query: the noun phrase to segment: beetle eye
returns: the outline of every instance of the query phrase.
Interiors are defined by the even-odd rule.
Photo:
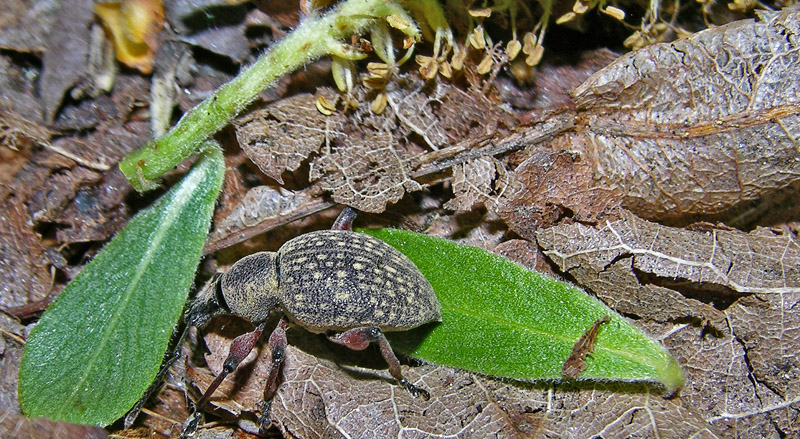
[[[218,273],[214,275],[216,278],[214,282],[214,300],[218,305],[221,308],[228,312],[231,311],[226,301],[222,292],[222,279],[223,273]]]

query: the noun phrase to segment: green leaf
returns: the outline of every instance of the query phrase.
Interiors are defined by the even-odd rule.
[[[224,162],[219,147],[209,149],[182,181],[151,206],[137,214],[127,225],[64,290],[43,315],[29,336],[24,350],[19,377],[19,399],[23,412],[30,417],[42,417],[74,423],[107,426],[124,415],[144,393],[156,375],[176,323],[179,319],[199,261],[216,199],[220,191],[224,172]]]
[[[399,351],[431,363],[452,366],[485,374],[527,381],[562,379],[561,370],[576,341],[601,317],[608,315],[612,320],[601,327],[594,350],[586,360],[587,369],[579,376],[579,380],[643,381],[660,383],[670,392],[683,385],[683,374],[675,359],[657,342],[643,333],[613,311],[575,286],[529,270],[508,260],[478,248],[464,246],[442,239],[394,229],[370,229],[361,231],[383,240],[409,257],[429,280],[442,306],[442,322],[436,326],[428,325],[409,332],[390,334],[393,347]]]

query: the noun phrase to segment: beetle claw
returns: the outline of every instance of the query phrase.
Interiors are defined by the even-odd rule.
[[[400,380],[400,384],[406,388],[410,392],[412,396],[416,398],[421,397],[426,401],[430,400],[430,396],[429,392],[422,388],[414,385],[409,382],[404,378]]]
[[[263,433],[271,426],[272,422],[270,418],[270,411],[272,400],[263,401],[258,404],[258,408],[261,410],[261,414],[258,419],[259,432]]]
[[[184,439],[192,436],[196,433],[203,416],[202,412],[196,411],[184,422],[182,431],[179,438]]]

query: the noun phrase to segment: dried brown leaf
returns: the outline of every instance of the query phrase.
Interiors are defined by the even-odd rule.
[[[399,138],[406,138],[413,134],[420,136],[424,142],[420,147],[437,150],[468,139],[481,139],[516,125],[515,115],[492,102],[483,94],[473,91],[466,91],[445,82],[429,84],[413,74],[394,79],[387,87],[387,102],[392,111],[386,116],[387,120],[382,122],[398,130],[395,136]],[[377,129],[382,125],[374,124]]]
[[[729,315],[734,334],[743,345],[747,353],[748,365],[755,380],[767,387],[784,401],[791,400],[800,403],[800,358],[797,354],[800,349],[800,318],[795,310],[800,303],[800,294],[789,293],[778,295],[757,295],[739,300],[732,308]],[[800,432],[800,426],[794,427]]]
[[[724,210],[743,201],[755,199],[800,179],[800,88],[794,72],[800,70],[800,42],[793,36],[800,33],[800,12],[788,9],[782,12],[764,13],[759,21],[744,20],[701,32],[669,44],[656,44],[627,55],[591,77],[572,93],[586,123],[585,139],[580,140],[582,154],[595,169],[594,177],[622,191],[624,206],[647,218],[673,217],[690,213],[712,213]]]
[[[433,391],[429,402],[419,399],[396,387],[388,377],[388,373],[354,367],[343,368],[294,348],[289,348],[284,369],[284,383],[274,398],[272,416],[286,433],[306,429],[306,435],[298,437],[312,437],[333,430],[327,437],[396,437],[412,434],[418,437],[458,436],[465,438],[519,438],[523,437],[499,406],[491,401],[476,380],[467,373],[454,373],[429,366],[408,369],[404,372],[411,381]]]
[[[210,404],[220,408],[235,416],[239,416],[242,412],[251,412],[255,410],[258,403],[263,400],[265,384],[271,363],[271,353],[264,343],[259,343],[240,364],[238,368],[225,379],[210,400]],[[204,391],[221,371],[232,342],[235,337],[253,329],[240,320],[221,319],[217,318],[211,322],[225,320],[225,325],[220,325],[212,332],[207,332],[203,338],[209,351],[205,357],[209,370],[205,370],[191,367],[187,368],[187,374],[197,388]],[[267,338],[266,333],[262,340]]]
[[[754,293],[771,294],[800,293],[800,245],[791,234],[759,229],[749,234],[733,230],[694,231],[663,226],[642,219],[623,211],[620,221],[607,221],[603,226],[591,227],[577,224],[554,227],[537,233],[539,244],[548,250],[544,253],[567,271],[580,264],[590,264],[595,270],[601,270],[624,257],[633,258],[633,268],[673,282],[686,281],[709,287],[725,288],[740,294]]]
[[[35,419],[31,419],[19,414],[15,414],[4,412],[0,412],[0,436],[9,439],[35,439],[40,438],[63,439],[81,438],[90,439],[104,439],[108,437],[108,433],[101,427],[79,425],[62,422],[57,422],[42,418]]]
[[[572,93],[578,110],[572,114],[575,129],[562,135],[549,145],[552,152],[537,151],[512,174],[512,188],[498,210],[516,231],[528,237],[540,225],[548,225],[567,212],[580,221],[597,221],[619,204],[647,219],[666,219],[692,215],[709,215],[726,211],[746,201],[757,199],[800,180],[800,87],[793,72],[800,69],[800,43],[791,36],[800,33],[800,12],[789,9],[782,12],[764,13],[760,21],[745,20],[698,33],[672,43],[653,45],[622,57],[589,78]],[[572,162],[557,162],[558,154],[572,155]]]
[[[379,114],[375,114],[368,105],[361,105],[344,114],[335,113],[327,117],[317,111],[315,96],[298,95],[244,117],[238,124],[237,135],[249,157],[269,176],[279,181],[283,172],[296,170],[305,159],[310,163],[309,180],[318,181],[321,188],[332,193],[334,200],[370,212],[382,212],[387,204],[396,202],[407,192],[420,190],[423,186],[411,176],[422,167],[428,167],[423,173],[437,172],[460,162],[451,163],[432,169],[431,162],[441,161],[463,152],[471,138],[483,141],[515,124],[513,114],[492,103],[480,93],[463,91],[452,85],[441,83],[429,84],[410,74],[400,76],[386,86],[387,107]],[[371,102],[376,91],[360,86],[352,90],[358,102]],[[321,89],[317,94],[334,103],[336,93]],[[503,182],[493,183],[493,193],[503,187]],[[450,146],[456,142],[463,143],[451,151]],[[421,156],[427,151],[435,156],[429,157]],[[469,159],[478,158],[485,154],[478,153]]]
[[[362,211],[379,213],[385,209],[386,204],[397,202],[405,193],[421,190],[422,186],[410,177],[409,158],[406,152],[397,148],[390,133],[366,132],[360,143],[350,145],[330,151],[312,163],[308,177],[313,180],[320,179],[323,190],[332,192],[334,201],[352,206]]]
[[[340,136],[334,132],[341,123],[341,116],[337,114],[331,117],[325,116],[316,109],[315,98],[321,96],[331,101],[336,101],[336,95],[331,89],[322,89],[314,96],[307,94],[299,94],[277,102],[261,110],[253,111],[236,121],[237,137],[240,144],[250,158],[264,174],[283,184],[282,172],[296,170],[311,154],[319,151],[326,139],[334,139]]]
[[[729,319],[722,310],[743,294],[783,295],[800,293],[800,247],[792,235],[771,232],[763,229],[750,233],[726,230],[694,231],[663,226],[640,219],[628,213],[622,213],[619,221],[608,221],[602,226],[594,227],[576,224],[553,227],[537,233],[537,239],[545,254],[580,284],[596,294],[617,311],[662,322],[696,318],[720,333],[729,332]]]
[[[599,385],[589,389],[566,389],[562,392],[554,392],[545,406],[538,406],[544,412],[543,419],[533,437],[550,439],[599,437],[632,439],[673,438],[721,439],[723,437],[691,407],[675,399],[666,399],[661,395],[650,394],[644,389],[636,389],[629,393],[617,391]]]
[[[602,182],[595,181],[592,176],[594,169],[591,162],[583,159],[572,151],[557,149],[570,144],[569,139],[577,135],[570,133],[556,138],[551,144],[557,151],[536,150],[509,175],[509,187],[500,198],[495,209],[514,231],[526,238],[533,239],[534,233],[539,227],[555,223],[568,212],[574,220],[593,222],[605,216],[620,205],[620,191]]]
[[[395,385],[385,370],[379,371],[353,366],[340,366],[330,360],[317,357],[291,345],[287,348],[282,373],[282,382],[272,403],[271,418],[287,437],[307,438],[312,437],[394,437],[405,431],[415,431],[422,437],[461,433],[464,437],[481,438],[494,435],[501,438],[516,438],[523,437],[496,404],[490,402],[481,387],[470,374],[426,366],[418,368],[405,368],[404,372],[410,380],[433,391],[430,402],[415,398]],[[251,411],[263,396],[263,385],[269,366],[269,353],[263,347],[256,362],[248,356],[246,370],[238,373],[238,390],[232,392],[236,401],[219,398],[222,407],[232,412]],[[229,340],[223,341],[215,337],[208,347],[220,350],[207,356],[210,368],[221,369]],[[304,343],[305,348],[327,357],[331,355],[323,339],[315,336]],[[377,351],[368,350],[364,352],[380,357]]]
[[[225,247],[247,239],[276,227],[331,207],[333,203],[319,199],[316,186],[304,191],[291,191],[281,188],[276,189],[269,186],[258,186],[249,190],[226,217],[219,222],[209,237],[204,251],[208,254]]]
[[[798,391],[798,335],[800,323],[797,313],[786,311],[797,307],[800,297],[796,294],[751,296],[739,300],[725,312],[731,323],[731,332],[721,337],[709,337],[699,328],[683,324],[668,330],[668,337],[664,342],[679,359],[687,375],[687,383],[681,391],[681,399],[696,410],[725,437],[738,438],[764,438],[797,437],[800,433],[797,417],[800,410],[800,395]]]
[[[548,263],[539,246],[532,242],[521,239],[511,239],[502,242],[492,250],[496,254],[511,260],[531,270],[557,277],[553,270],[552,266]]]

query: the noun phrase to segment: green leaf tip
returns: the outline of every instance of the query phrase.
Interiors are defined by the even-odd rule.
[[[478,248],[461,245],[447,240],[395,229],[369,229],[360,231],[381,239],[408,256],[431,283],[442,306],[442,322],[401,333],[389,334],[394,348],[413,357],[436,364],[446,365],[489,375],[525,381],[562,380],[562,368],[574,345],[596,320],[609,315],[610,321],[602,326],[597,335],[593,351],[586,357],[586,369],[578,376],[579,380],[659,383],[670,393],[680,388],[684,380],[683,372],[677,362],[659,343],[643,333],[618,314],[575,286],[529,270],[504,258]]]
[[[185,178],[151,206],[138,213],[128,224],[70,283],[42,316],[26,341],[20,368],[18,393],[21,409],[28,417],[42,417],[79,424],[106,426],[123,416],[144,393],[155,377],[192,283],[209,227],[214,205],[221,188],[224,171],[222,152],[217,148],[207,149]]]

